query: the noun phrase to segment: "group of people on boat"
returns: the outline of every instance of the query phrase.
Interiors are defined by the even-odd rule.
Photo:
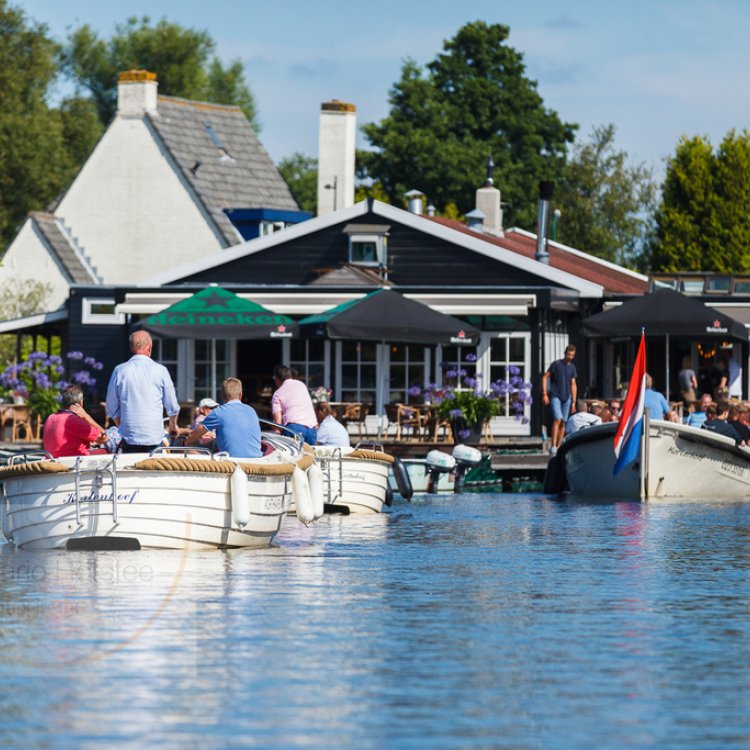
[[[152,360],[153,341],[148,331],[135,331],[129,338],[131,357],[116,367],[109,381],[106,400],[106,413],[115,426],[107,430],[96,422],[84,408],[82,389],[77,385],[68,386],[62,393],[60,410],[46,418],[43,431],[43,448],[54,457],[85,455],[110,452],[148,453],[160,446],[182,441],[188,446],[211,446],[234,457],[254,458],[262,456],[260,421],[254,408],[243,402],[243,384],[238,378],[228,377],[222,384],[222,404],[208,397],[199,402],[195,419],[190,428],[180,428],[177,423],[180,407],[168,368]],[[314,404],[305,383],[295,378],[289,366],[277,365],[273,374],[276,389],[271,400],[271,410],[277,430],[297,435],[307,444],[349,446],[349,435],[345,427],[335,419],[327,403]]]

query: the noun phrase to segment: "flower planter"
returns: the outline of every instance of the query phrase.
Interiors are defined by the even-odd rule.
[[[454,419],[450,421],[455,444],[478,444],[482,441],[484,424],[482,423],[474,423],[469,425],[462,419]]]

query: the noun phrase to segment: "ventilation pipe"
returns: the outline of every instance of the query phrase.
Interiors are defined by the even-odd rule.
[[[537,237],[536,260],[542,263],[549,265],[549,255],[547,247],[547,237],[549,228],[550,214],[550,202],[554,192],[554,182],[550,181],[541,181],[539,184],[539,195],[537,225]]]
[[[413,189],[404,194],[404,196],[408,201],[408,211],[413,214],[422,215],[423,199],[424,195],[420,190]]]

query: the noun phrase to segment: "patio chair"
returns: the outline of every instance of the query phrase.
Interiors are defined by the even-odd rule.
[[[343,423],[348,427],[350,425],[356,425],[360,438],[364,436],[365,421],[369,413],[371,404],[355,402],[346,405],[342,418]]]
[[[422,431],[426,424],[426,416],[422,415],[418,407],[400,403],[386,405],[386,413],[388,420],[386,427],[386,435],[391,424],[396,424],[396,429],[395,440],[402,440],[402,429],[406,440],[407,432],[411,431],[411,436],[417,438],[422,436]]]
[[[36,436],[33,423],[35,421],[28,406],[22,406],[18,405],[13,407],[12,442],[22,441],[30,442],[35,440]]]

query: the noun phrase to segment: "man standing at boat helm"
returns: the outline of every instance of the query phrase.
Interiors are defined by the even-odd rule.
[[[130,335],[130,349],[133,356],[126,362],[116,367],[109,382],[106,401],[106,411],[118,427],[122,439],[121,448],[123,453],[148,452],[161,445],[164,433],[163,414],[164,409],[169,417],[169,435],[178,434],[177,419],[180,409],[173,383],[167,369],[151,359],[152,341],[150,334],[145,331],[137,331]]]
[[[274,423],[283,425],[288,430],[298,435],[310,445],[315,445],[317,438],[317,418],[308,389],[302,381],[293,379],[291,368],[281,365],[274,367],[274,379],[277,390],[273,394],[271,404]]]
[[[563,359],[554,361],[543,375],[542,380],[542,391],[543,403],[551,407],[553,418],[550,453],[554,456],[565,435],[565,424],[570,414],[575,412],[575,402],[577,398],[577,372],[572,360],[575,358],[576,346],[568,345],[565,350]]]

